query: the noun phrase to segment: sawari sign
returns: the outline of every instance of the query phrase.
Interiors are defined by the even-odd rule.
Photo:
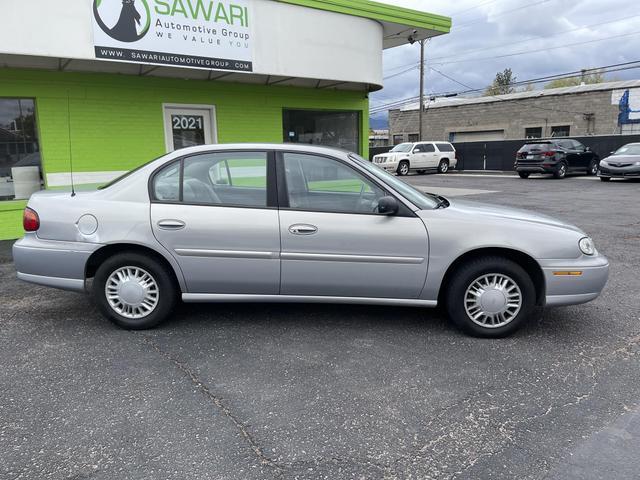
[[[95,58],[119,61],[184,67],[252,72],[252,45],[251,24],[253,20],[250,0],[93,0],[93,25]]]

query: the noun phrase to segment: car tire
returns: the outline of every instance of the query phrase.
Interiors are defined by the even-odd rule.
[[[529,178],[530,174],[529,172],[518,172],[518,174],[520,178],[525,179]]]
[[[556,170],[553,174],[554,178],[558,179],[562,179],[566,177],[567,170],[567,166],[566,162],[562,161],[558,166]]]
[[[98,268],[95,275],[92,288],[92,295],[101,313],[118,326],[126,329],[137,330],[147,329],[155,327],[170,316],[177,302],[178,289],[172,273],[168,272],[166,268],[157,261],[143,254],[132,252],[116,254],[104,261]],[[107,292],[112,292],[109,298]]]
[[[438,173],[443,174],[447,173],[449,169],[449,161],[445,159],[444,159],[440,161],[438,167]]]
[[[597,175],[598,171],[599,162],[595,160],[591,162],[587,171],[587,175],[589,176],[593,176]]]
[[[404,160],[399,163],[397,170],[397,174],[400,176],[404,176],[408,175],[410,170],[410,166],[409,161],[405,160]]]
[[[605,182],[609,182],[611,179],[610,177],[599,177],[601,181]]]
[[[445,304],[450,320],[463,331],[472,336],[488,338],[500,338],[510,335],[524,324],[535,307],[535,287],[527,272],[516,262],[502,257],[493,256],[479,258],[464,264],[455,271],[448,285],[445,296]],[[478,298],[473,292],[484,285],[484,293]],[[471,315],[479,315],[474,321]],[[483,300],[488,305],[483,305]]]

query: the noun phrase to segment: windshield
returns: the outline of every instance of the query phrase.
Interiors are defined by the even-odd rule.
[[[390,151],[391,152],[408,152],[412,149],[413,143],[402,143],[393,147]]]
[[[441,203],[440,199],[436,195],[428,193],[424,193],[387,172],[374,165],[356,154],[350,152],[349,157],[363,167],[372,175],[391,187],[420,209],[433,209],[438,207]]]
[[[640,155],[640,144],[628,144],[619,148],[619,149],[612,153],[612,155]]]

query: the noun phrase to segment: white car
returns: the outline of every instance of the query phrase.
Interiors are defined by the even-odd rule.
[[[410,171],[414,170],[421,174],[429,170],[436,171],[439,173],[447,173],[449,169],[457,167],[457,160],[456,151],[452,144],[447,142],[440,142],[424,141],[415,143],[409,142],[396,145],[387,153],[377,155],[373,157],[373,163],[383,169],[389,172],[394,172],[401,176],[408,175]]]

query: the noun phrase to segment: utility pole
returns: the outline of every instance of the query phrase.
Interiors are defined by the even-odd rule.
[[[422,141],[423,139],[423,120],[424,98],[424,55],[425,39],[423,39],[419,41],[420,43],[420,75],[419,114],[419,140]]]

